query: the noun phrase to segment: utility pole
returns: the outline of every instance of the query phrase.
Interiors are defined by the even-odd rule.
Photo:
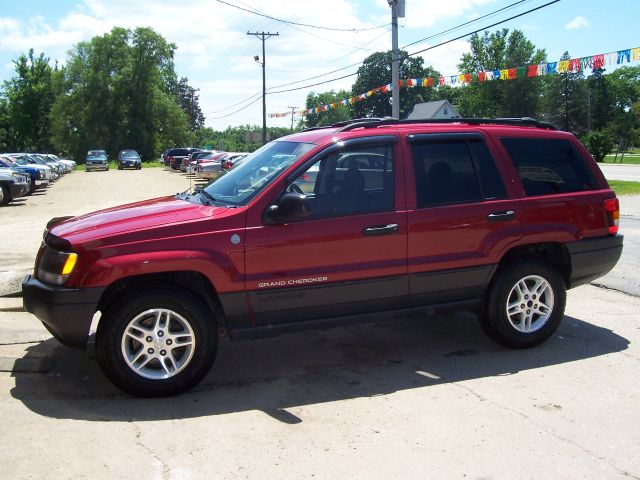
[[[291,130],[293,131],[294,118],[294,114],[295,110],[299,107],[295,106],[288,106],[287,108],[291,109]]]
[[[263,126],[262,137],[263,145],[267,143],[266,113],[266,83],[265,66],[266,62],[265,53],[265,40],[272,36],[279,36],[278,32],[274,33],[264,32],[247,32],[247,35],[252,35],[261,38],[262,44],[262,61],[261,63],[259,57],[255,56],[254,60],[262,65],[262,70],[263,90],[262,94],[263,104]]]
[[[400,98],[399,75],[399,60],[398,37],[398,17],[405,17],[405,0],[387,0],[392,12],[392,95],[392,117],[395,119],[399,119],[400,113]]]

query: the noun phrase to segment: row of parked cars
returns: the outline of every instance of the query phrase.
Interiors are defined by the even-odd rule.
[[[162,154],[162,159],[166,168],[195,175],[199,179],[214,180],[241,162],[249,154],[245,152],[228,152],[212,150],[206,150],[190,147],[171,148]]]
[[[63,159],[51,154],[27,153],[5,153],[0,155],[0,205],[5,205],[17,198],[32,194],[37,188],[44,188],[57,180],[63,175],[76,169],[77,165],[75,161]]]

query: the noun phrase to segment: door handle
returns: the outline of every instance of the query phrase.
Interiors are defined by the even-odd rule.
[[[507,210],[509,211],[496,212],[490,213],[487,217],[488,221],[509,221],[513,220],[515,216],[515,212],[512,210]]]
[[[399,224],[386,224],[388,225],[374,226],[368,227],[363,229],[363,235],[368,236],[374,236],[390,234],[397,232],[399,229]]]

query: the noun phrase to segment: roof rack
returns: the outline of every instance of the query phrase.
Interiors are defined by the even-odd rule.
[[[444,124],[463,123],[471,125],[497,125],[528,126],[553,130],[558,130],[555,126],[548,122],[543,122],[530,117],[524,117],[520,118],[461,118],[439,119],[398,120],[391,118],[369,118],[359,119],[332,125],[332,127],[341,127],[338,131],[348,131],[357,128],[372,128],[384,125],[392,125],[415,124],[425,123],[436,124]]]
[[[323,129],[330,128],[337,128],[349,126],[358,123],[367,124],[367,125],[371,122],[379,122],[391,119],[391,117],[380,118],[374,117],[362,117],[364,118],[359,118],[347,120],[328,125],[308,128],[303,130],[305,132]],[[364,126],[363,124],[358,126]]]

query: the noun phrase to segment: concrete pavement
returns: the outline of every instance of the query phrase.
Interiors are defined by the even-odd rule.
[[[222,344],[217,363],[198,389],[177,398],[137,400],[120,393],[105,380],[95,363],[83,353],[59,346],[32,316],[22,313],[0,313],[0,357],[17,359],[9,372],[0,372],[0,417],[4,441],[0,443],[2,478],[89,478],[93,479],[306,478],[310,479],[539,478],[626,479],[640,477],[640,408],[638,298],[588,285],[570,291],[566,315],[556,335],[537,349],[514,351],[495,345],[482,334],[474,316],[467,314],[400,320],[389,323],[293,334],[259,341]],[[10,337],[5,335],[19,325],[22,331]]]

